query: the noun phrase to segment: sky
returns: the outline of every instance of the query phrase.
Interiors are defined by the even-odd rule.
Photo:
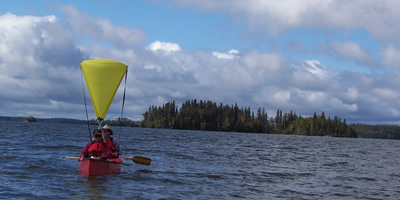
[[[305,117],[324,112],[325,116],[337,116],[348,123],[383,124],[400,124],[400,11],[400,1],[394,0],[323,0],[246,0],[146,0],[127,1],[123,0],[53,1],[47,0],[27,1],[2,1],[0,12],[0,116],[33,116],[39,118],[61,118],[86,119],[85,102],[88,106],[89,118],[95,119],[94,113],[80,67],[80,62],[88,59],[103,58],[116,60],[128,65],[128,75],[123,116],[133,120],[140,120],[151,105],[160,106],[168,102],[175,101],[179,108],[186,100],[196,99],[249,108],[256,113],[258,108],[265,108],[269,117],[275,117],[277,109],[287,112],[293,111]],[[123,89],[122,83],[107,114],[106,119],[115,119],[121,116]]]

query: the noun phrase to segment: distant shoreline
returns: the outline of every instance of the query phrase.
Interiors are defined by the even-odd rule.
[[[358,134],[358,138],[363,138],[386,139],[391,139],[400,140],[400,126],[396,125],[378,125],[356,124],[350,124],[351,127],[356,130]],[[35,118],[37,122],[26,122],[29,123],[35,123],[39,122],[50,123],[75,124],[87,124],[86,120],[73,119],[67,118]],[[0,116],[0,121],[15,121],[24,122],[25,117],[16,117],[4,116]]]
[[[57,123],[75,124],[87,124],[87,122],[86,120],[82,120],[65,118],[35,118],[36,120],[36,122],[40,122]],[[4,116],[0,116],[0,121],[18,121],[23,122],[26,117],[14,117]],[[29,123],[36,123],[34,122],[26,122]]]

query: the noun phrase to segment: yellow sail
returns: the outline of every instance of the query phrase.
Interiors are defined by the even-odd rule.
[[[116,92],[127,70],[127,65],[117,61],[106,59],[94,59],[92,60],[87,60],[80,63],[83,74],[85,78],[86,82],[92,101],[96,116],[98,120],[104,120],[108,110],[112,102]]]

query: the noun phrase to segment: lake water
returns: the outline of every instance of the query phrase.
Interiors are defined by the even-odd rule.
[[[0,198],[11,199],[185,199],[344,199],[400,199],[400,140],[359,139],[277,135],[173,130],[130,128],[123,128],[119,135],[119,128],[114,127],[114,135],[120,142],[123,155],[128,156],[142,155],[152,159],[152,164],[148,166],[138,165],[129,160],[123,161],[132,166],[122,166],[121,174],[85,178],[78,173],[78,160],[62,159],[62,155],[77,156],[89,139],[87,125],[10,122],[0,122],[1,131],[0,136]]]

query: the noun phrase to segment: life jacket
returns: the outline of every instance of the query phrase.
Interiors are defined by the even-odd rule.
[[[105,142],[110,148],[113,154],[114,152],[115,154],[116,149],[114,145],[112,140],[114,139],[111,137],[110,138],[107,142],[106,140]]]
[[[105,143],[103,142],[99,143],[95,142],[92,142],[91,146],[88,149],[88,155],[90,156],[99,157],[105,154],[106,150]]]

